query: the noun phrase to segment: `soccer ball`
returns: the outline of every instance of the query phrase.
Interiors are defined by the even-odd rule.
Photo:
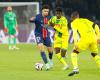
[[[38,70],[42,70],[44,65],[42,65],[44,64],[39,62],[35,64],[35,69]]]

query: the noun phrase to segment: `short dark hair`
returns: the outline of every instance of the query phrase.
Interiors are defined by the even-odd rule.
[[[63,12],[61,7],[57,7],[56,10],[56,12]]]
[[[43,5],[42,7],[42,11],[44,9],[49,9],[49,6],[47,5]]]
[[[72,11],[71,17],[75,17],[80,14],[79,13],[78,11],[74,11],[73,13]]]

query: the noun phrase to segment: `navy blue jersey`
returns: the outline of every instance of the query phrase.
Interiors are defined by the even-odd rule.
[[[43,14],[40,14],[36,15],[36,16],[34,20],[35,26],[36,26],[35,29],[35,35],[39,35],[38,34],[42,36],[43,36],[43,28],[46,26],[43,26],[47,23],[43,22],[46,20],[44,20],[45,18],[41,15]],[[47,18],[47,22],[50,18],[50,17],[45,17]],[[47,33],[48,36],[48,31],[46,27]]]
[[[35,24],[35,35],[37,44],[42,43],[48,47],[52,46],[51,45],[50,34],[48,30],[47,23],[48,25],[48,20],[51,18],[49,16],[44,18],[42,15],[43,14],[38,14],[38,16],[37,14],[34,20],[35,21],[31,21],[29,22],[34,22]]]

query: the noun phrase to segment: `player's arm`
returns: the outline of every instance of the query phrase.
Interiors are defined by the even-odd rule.
[[[66,19],[64,20],[63,21],[61,25],[58,24],[55,24],[54,29],[62,34],[65,32],[66,32],[67,28],[67,25],[68,23]],[[61,29],[60,27],[61,26]]]
[[[15,16],[15,28],[18,32],[18,26],[16,14]]]
[[[96,23],[94,28],[97,36],[97,43],[100,44],[100,30],[98,25]]]
[[[77,29],[73,23],[71,23],[72,30],[73,32],[74,44],[75,46],[77,44],[78,40],[78,36]]]
[[[99,35],[100,33],[99,27],[96,23],[94,29],[97,35]]]
[[[6,13],[4,16],[4,27],[7,28],[7,22]]]
[[[52,27],[56,26],[55,25],[54,21],[55,23],[55,20],[53,16],[48,22],[48,25]]]
[[[4,32],[7,33],[8,31],[7,26],[7,22],[8,24],[6,15],[5,13],[4,18]]]
[[[35,22],[35,17],[31,17],[29,21],[30,22]]]

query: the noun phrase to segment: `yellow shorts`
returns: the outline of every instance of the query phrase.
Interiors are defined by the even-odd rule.
[[[54,42],[54,48],[58,48],[56,47],[63,49],[65,49],[65,51],[68,47],[68,38],[69,40],[68,36],[62,36],[61,38],[57,37],[55,37]]]
[[[80,39],[76,46],[78,47],[78,51],[83,50],[89,49],[92,53],[98,53],[97,41],[98,40],[94,39],[90,38],[92,39]]]

